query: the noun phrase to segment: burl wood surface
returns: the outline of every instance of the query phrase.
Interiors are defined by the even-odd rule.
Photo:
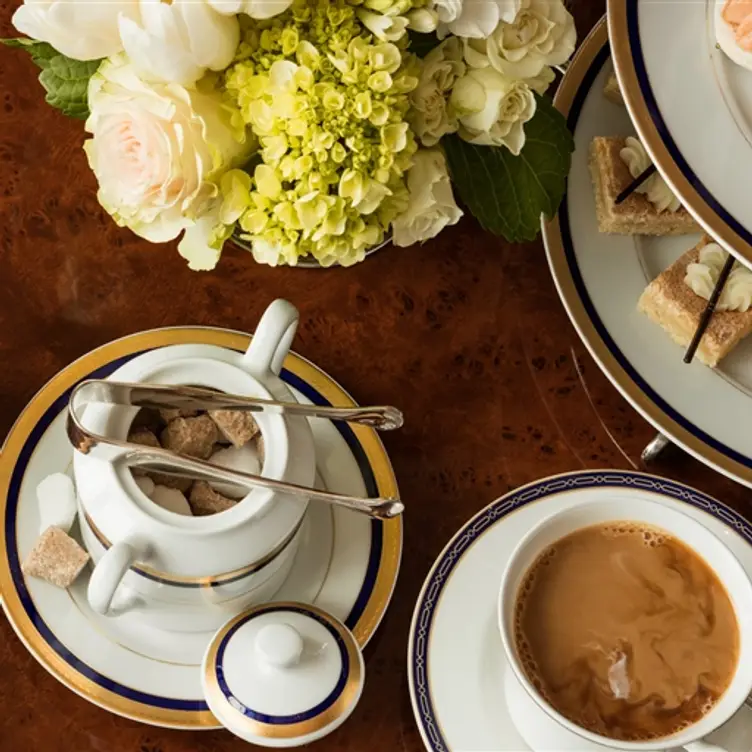
[[[407,508],[403,567],[390,610],[367,652],[367,686],[353,717],[338,731],[316,745],[319,750],[358,752],[423,749],[410,707],[406,671],[407,634],[415,600],[430,565],[456,529],[478,510],[509,489],[549,474],[583,468],[638,467],[640,451],[655,433],[616,392],[584,350],[557,296],[540,242],[515,246],[485,234],[470,217],[421,248],[384,250],[356,268],[306,271],[258,266],[241,250],[227,250],[215,273],[191,273],[172,246],[154,246],[115,226],[97,203],[95,182],[82,151],[83,127],[45,105],[33,63],[17,50],[0,49],[0,239],[0,436],[5,434],[27,401],[47,379],[82,353],[123,335],[159,326],[197,324],[252,330],[265,306],[275,297],[286,297],[300,307],[302,324],[294,348],[324,368],[362,403],[394,403],[406,411],[406,428],[385,438]],[[0,750],[24,752],[240,752],[246,745],[227,732],[183,732],[153,728],[111,715],[75,695],[46,673],[21,644],[4,616],[0,620]],[[675,449],[667,452],[652,470],[685,481],[747,510],[749,493]],[[577,0],[573,4],[581,39],[605,10],[605,0]],[[18,0],[0,1],[0,35],[15,35],[9,21]]]

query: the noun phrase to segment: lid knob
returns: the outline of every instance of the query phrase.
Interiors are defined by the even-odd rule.
[[[266,625],[259,630],[255,643],[255,648],[258,656],[266,664],[280,668],[288,668],[299,663],[303,650],[303,639],[297,630],[288,624],[273,623]]]

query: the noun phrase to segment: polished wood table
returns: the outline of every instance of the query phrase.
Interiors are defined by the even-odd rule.
[[[403,566],[393,601],[381,628],[366,651],[368,684],[353,718],[316,748],[352,752],[422,750],[407,690],[406,654],[409,623],[418,591],[435,557],[462,523],[502,493],[545,475],[582,468],[638,468],[640,452],[655,433],[618,394],[585,351],[558,299],[540,242],[517,246],[489,236],[469,217],[422,247],[386,249],[352,269],[300,270],[259,266],[243,251],[228,249],[215,273],[191,273],[173,246],[153,246],[115,225],[97,203],[95,182],[82,151],[83,128],[45,105],[32,63],[19,51],[1,49],[0,60],[0,436],[4,435],[33,393],[57,371],[87,351],[122,335],[159,326],[198,324],[252,330],[265,306],[276,297],[286,297],[302,310],[295,349],[324,368],[362,403],[394,403],[406,411],[405,429],[385,437],[407,509]],[[228,732],[185,732],[152,728],[109,714],[83,700],[52,678],[27,652],[4,617],[0,620],[0,752],[228,752],[246,747]],[[749,492],[671,447],[652,468],[656,473],[680,479],[752,513]],[[605,0],[577,0],[572,3],[582,38],[605,10]],[[0,36],[15,35],[9,21],[18,0],[0,0]]]

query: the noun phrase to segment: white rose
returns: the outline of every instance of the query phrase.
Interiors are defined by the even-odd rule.
[[[500,21],[511,23],[515,18],[520,7],[522,0],[465,0],[461,4],[461,11],[454,20],[440,25],[438,31],[441,39],[449,33],[460,37],[485,38],[489,36],[498,25]]]
[[[460,14],[462,10],[463,0],[423,0],[422,5],[411,10],[407,15],[410,21],[409,28],[421,33],[430,33],[435,31],[440,24],[445,25],[455,20]],[[447,35],[443,34],[442,38]]]
[[[513,23],[502,21],[486,39],[468,39],[465,46],[466,63],[474,67],[485,67],[490,65],[508,77],[514,79],[530,79],[539,75],[544,68],[562,64],[570,58],[574,51],[576,43],[576,31],[573,17],[565,7],[562,0],[522,0],[522,5]]]
[[[462,12],[463,6],[463,0],[435,0],[433,6],[438,16],[439,21],[443,23],[450,23],[456,20]]]
[[[458,38],[450,37],[435,48],[424,58],[419,85],[410,95],[412,107],[408,115],[414,131],[425,147],[432,147],[446,134],[455,132],[459,128],[456,116],[448,101],[452,89],[457,79],[465,75],[466,67],[463,61],[462,44]]]
[[[255,19],[267,19],[275,16],[287,10],[292,5],[292,0],[208,0],[209,4],[217,11],[225,15],[236,15],[240,13],[246,14]]]
[[[185,86],[193,85],[208,69],[220,71],[231,63],[240,40],[240,29],[236,18],[219,14],[204,0],[173,0],[170,5],[159,0],[140,0],[141,18],[140,22],[124,16],[120,18],[120,32],[125,51],[140,74],[153,80],[172,82]]]
[[[455,203],[444,155],[439,149],[421,149],[415,154],[413,165],[407,174],[407,185],[409,192],[409,203],[405,212],[396,218],[392,225],[392,240],[395,245],[404,247],[433,238],[447,226],[457,224],[463,213]]]
[[[212,90],[186,89],[176,84],[150,83],[143,81],[123,54],[104,63],[90,81],[88,95],[91,114],[86,123],[86,130],[93,135],[84,145],[91,167],[99,182],[98,200],[118,224],[153,242],[164,242],[175,238],[184,230],[191,227],[190,240],[195,245],[196,229],[207,239],[214,232],[204,223],[195,227],[217,203],[218,182],[224,172],[247,158],[250,148],[243,129],[240,133],[232,127],[228,110],[222,107],[222,96]]]
[[[27,0],[14,14],[12,21],[17,30],[31,38],[47,42],[64,55],[77,60],[94,60],[114,55],[123,50],[118,27],[118,19],[120,15],[134,20],[139,18],[138,0],[64,0]]]
[[[471,70],[455,84],[450,101],[454,107],[460,123],[459,134],[464,140],[481,145],[506,146],[515,156],[522,150],[525,141],[524,124],[534,117],[536,109],[536,100],[530,87],[522,81],[512,81],[491,67]]]

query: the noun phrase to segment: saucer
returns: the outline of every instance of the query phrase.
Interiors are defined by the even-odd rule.
[[[667,2],[663,0],[608,0],[608,20],[614,60],[623,95],[640,136],[660,171],[684,205],[713,237],[748,265],[752,265],[752,215],[749,211],[749,176],[752,169],[752,71],[733,63],[719,47],[716,32],[720,12],[725,0],[706,0],[702,2]]]
[[[750,574],[752,574],[752,525],[726,505],[683,484],[635,472],[611,471],[583,471],[552,477],[515,490],[491,504],[463,526],[437,559],[419,595],[410,630],[408,652],[408,677],[413,708],[420,733],[429,752],[517,752],[528,749],[544,752],[566,749],[585,752],[585,741],[577,738],[576,742],[557,735],[554,742],[545,725],[518,693],[506,690],[510,680],[519,686],[506,660],[497,623],[497,602],[501,576],[517,543],[531,528],[547,516],[571,507],[607,498],[623,498],[626,517],[631,499],[646,498],[675,508],[696,519],[723,540]],[[751,739],[752,723],[742,719],[743,728],[736,732],[731,749],[740,748],[738,733],[746,740]],[[728,733],[725,726],[715,734]],[[727,726],[735,726],[736,716]]]
[[[89,570],[67,591],[21,574],[20,565],[38,536],[39,524],[35,493],[36,485],[51,472],[68,471],[73,453],[65,435],[65,411],[72,386],[84,379],[105,377],[129,360],[156,347],[185,343],[218,345],[241,353],[248,349],[249,335],[210,328],[172,328],[150,331],[120,339],[87,354],[56,375],[30,402],[9,434],[0,458],[0,511],[4,520],[0,533],[0,591],[8,619],[29,650],[51,674],[86,699],[110,711],[152,725],[189,729],[220,728],[204,699],[200,673],[201,659],[213,633],[167,633],[139,624],[137,612],[113,618],[94,616],[85,597]],[[345,623],[362,648],[375,632],[389,603],[399,569],[402,541],[402,520],[375,521],[348,510],[312,503],[292,572],[274,598],[312,603]],[[328,490],[357,495],[399,495],[389,459],[375,432],[371,428],[311,419],[315,442],[318,483]],[[352,398],[325,373],[299,355],[289,355],[281,376],[300,401],[324,405],[354,405]]]
[[[557,91],[556,106],[566,115],[576,143],[565,195],[556,219],[544,224],[543,235],[551,270],[564,306],[585,345],[606,375],[638,412],[673,442],[718,471],[752,487],[752,435],[739,417],[752,411],[752,337],[742,342],[713,370],[696,360],[688,365],[683,362],[684,350],[658,325],[637,310],[638,299],[651,280],[697,243],[698,236],[648,237],[601,234],[598,229],[592,183],[588,167],[589,145],[595,136],[634,135],[634,129],[626,109],[605,99],[603,88],[611,68],[606,22],[604,18],[582,44]]]

